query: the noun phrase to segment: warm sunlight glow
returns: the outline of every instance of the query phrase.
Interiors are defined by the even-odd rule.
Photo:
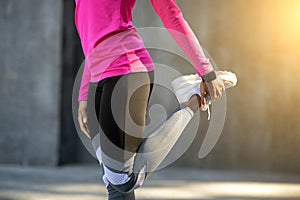
[[[278,1],[281,3],[278,3],[275,16],[276,16],[275,23],[277,26],[278,36],[290,45],[296,45],[295,43],[299,44],[300,42],[300,1],[298,0],[288,0],[284,1]]]
[[[264,56],[270,56],[270,62],[267,66],[273,66],[269,69],[273,70],[276,69],[273,73],[277,73],[277,76],[284,76],[281,69],[286,69],[285,76],[290,76],[295,73],[299,73],[300,69],[299,65],[300,51],[300,0],[276,0],[272,1],[268,1],[264,6],[262,21],[264,32],[266,34],[261,36],[262,44],[266,44],[268,47],[267,51],[264,52]],[[289,87],[285,87],[285,92],[287,89]]]

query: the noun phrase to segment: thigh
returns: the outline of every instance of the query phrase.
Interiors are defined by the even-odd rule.
[[[151,80],[152,74],[146,73],[135,73],[122,76],[114,77],[106,79],[101,82],[102,87],[102,91],[99,109],[99,122],[102,134],[100,134],[101,150],[107,155],[115,160],[123,162],[132,157],[139,147],[143,137],[145,125],[146,113],[147,106],[151,90]]]

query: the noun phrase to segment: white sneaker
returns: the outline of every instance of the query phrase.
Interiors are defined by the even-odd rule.
[[[197,94],[201,97],[200,90],[200,84],[202,81],[201,77],[200,77],[196,74],[190,74],[192,75],[187,75],[179,77],[175,79],[171,82],[171,85],[180,104],[181,103],[186,102],[190,99],[192,95]],[[226,89],[233,87],[237,84],[237,78],[235,74],[231,72],[225,71],[216,71],[217,79],[222,80]],[[201,111],[205,111],[208,110],[209,112],[209,106],[211,103],[209,96],[207,96],[207,106]]]
[[[237,82],[237,78],[235,74],[231,72],[227,71],[218,71],[216,72],[217,78],[218,78],[223,81],[225,88],[228,89],[233,87],[236,86]]]

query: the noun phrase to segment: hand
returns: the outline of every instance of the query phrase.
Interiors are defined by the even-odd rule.
[[[213,103],[223,95],[221,94],[225,91],[225,87],[223,83],[220,79],[217,78],[209,82],[201,82],[200,86],[201,98],[201,109],[203,110],[206,106],[207,102],[206,101],[206,96],[209,95],[211,100],[211,103]]]
[[[81,101],[79,102],[78,115],[78,123],[79,121],[81,131],[90,139],[91,139],[90,132],[88,128],[87,111],[87,101]]]

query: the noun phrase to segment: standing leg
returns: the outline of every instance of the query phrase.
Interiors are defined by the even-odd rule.
[[[147,138],[142,141],[145,124],[146,109],[149,98],[149,94],[152,87],[148,84],[143,84],[146,78],[139,74],[122,77],[114,77],[101,82],[97,87],[102,88],[101,97],[99,121],[102,129],[100,136],[101,148],[103,152],[99,153],[100,146],[97,151],[98,159],[104,160],[104,180],[106,184],[111,186],[110,191],[114,188],[124,193],[131,191],[137,182],[139,177],[131,172],[140,172],[146,164],[147,172],[153,172],[168,154],[181,134],[193,115],[199,108],[197,95],[195,95],[187,102],[180,107],[158,128]],[[145,178],[139,178],[142,185]],[[139,154],[135,158],[137,149]],[[135,163],[135,168],[133,171],[134,161]]]
[[[103,179],[107,186],[110,199],[116,199],[115,196],[123,196],[120,194],[124,193],[124,199],[126,195],[132,198],[134,197],[133,188],[138,178],[133,173],[133,166],[135,154],[141,143],[143,137],[145,126],[146,110],[150,92],[150,81],[148,73],[136,73],[127,75],[105,79],[98,84],[102,89],[99,111],[100,137],[101,157],[103,163],[104,173]]]

